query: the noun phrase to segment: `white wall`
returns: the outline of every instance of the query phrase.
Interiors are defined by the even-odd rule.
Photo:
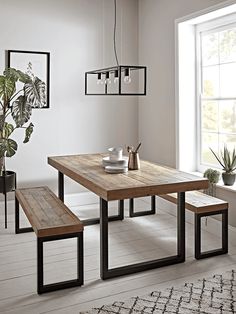
[[[139,99],[139,138],[143,143],[142,156],[143,158],[174,167],[176,167],[176,129],[175,120],[176,116],[175,107],[175,20],[195,12],[225,1],[217,0],[151,0],[145,1],[139,0],[139,63],[147,64],[148,68],[148,93],[147,97]],[[218,187],[217,190],[217,196],[229,202],[230,206],[229,211],[229,223],[236,228],[236,211],[235,192]],[[192,115],[188,115],[189,120],[183,125],[182,132],[188,133]],[[186,141],[185,145],[192,145]]]
[[[224,1],[220,0],[150,0],[147,1],[139,0],[139,64],[147,64],[148,68],[148,93],[147,97],[139,99],[139,139],[143,142],[142,151],[142,157],[154,161],[175,167],[176,165],[176,145],[175,114],[175,19],[176,19]]]
[[[84,72],[98,68],[115,65],[112,37],[113,33],[113,16],[114,12],[113,1],[107,0],[20,0],[0,0],[0,71],[5,68],[5,50],[18,50],[49,51],[51,55],[51,70],[50,109],[34,110],[32,118],[35,128],[31,141],[25,145],[20,145],[17,154],[12,158],[7,160],[7,167],[17,172],[19,186],[46,184],[56,190],[57,172],[47,164],[47,156],[68,154],[102,152],[110,146],[116,145],[135,144],[138,139],[138,101],[136,97],[84,96]],[[138,12],[137,0],[118,0],[117,43],[121,63],[137,64]],[[66,184],[66,193],[78,191],[78,184]],[[20,131],[16,138],[23,139],[23,135]]]

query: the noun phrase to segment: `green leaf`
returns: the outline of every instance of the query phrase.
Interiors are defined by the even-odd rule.
[[[18,97],[17,100],[13,102],[12,107],[12,116],[16,124],[16,127],[21,127],[29,120],[32,113],[32,109],[31,105],[28,101],[26,97],[21,95],[21,96]]]
[[[0,133],[2,133],[4,125],[5,117],[4,115],[0,115]]]
[[[2,97],[4,102],[5,102],[9,101],[11,97],[15,92],[15,81],[11,78],[6,77],[4,76],[0,76],[0,97]]]
[[[218,161],[221,165],[223,169],[226,173],[232,173],[236,168],[236,156],[235,147],[232,152],[228,150],[227,146],[225,145],[223,150],[222,150],[220,154],[221,158],[214,153],[214,152],[210,147],[210,149]]]
[[[14,140],[10,139],[0,139],[0,157],[12,157],[16,152],[18,146],[16,142]]]
[[[29,141],[29,140],[33,131],[34,126],[31,122],[27,128],[26,127],[25,134],[25,138],[23,142],[24,143],[30,142]]]
[[[3,127],[2,134],[2,138],[6,139],[9,138],[9,137],[14,130],[14,126],[12,124],[5,122]]]
[[[15,82],[19,80],[20,82],[25,83],[30,81],[31,79],[29,75],[22,72],[22,71],[14,69],[15,68],[7,68],[3,73],[6,77],[10,78],[15,81]]]
[[[34,80],[31,81],[25,84],[24,88],[24,92],[28,102],[33,106],[31,107],[38,107],[40,108],[45,106],[46,104],[46,100],[45,83],[41,81],[38,77],[35,77]]]
[[[224,169],[224,164],[222,163],[220,159],[212,149],[210,148],[211,151],[214,155],[217,160]]]

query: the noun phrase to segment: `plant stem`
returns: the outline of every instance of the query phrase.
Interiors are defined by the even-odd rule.
[[[17,94],[18,94],[24,90],[22,89],[20,90],[16,93],[9,99],[9,104],[13,99],[14,98],[15,98]]]

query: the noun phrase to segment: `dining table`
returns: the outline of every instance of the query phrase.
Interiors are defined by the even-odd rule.
[[[48,164],[55,168],[58,172],[58,197],[64,202],[64,176],[67,176],[90,191],[96,194],[100,199],[100,217],[89,219],[83,221],[84,225],[88,225],[96,223],[100,223],[100,275],[101,279],[106,279],[169,265],[180,263],[185,261],[185,193],[188,191],[206,189],[208,188],[208,180],[204,178],[172,168],[152,162],[140,160],[140,169],[117,174],[106,173],[102,165],[102,160],[107,154],[95,153],[97,154],[85,154],[58,156],[52,156],[48,157]],[[169,256],[143,262],[139,262],[119,267],[109,267],[108,223],[112,221],[124,219],[124,200],[150,196],[153,197],[170,193],[177,193],[177,212],[176,216],[177,222],[177,244],[176,251]],[[110,201],[118,201],[118,214],[113,216],[109,215],[109,207],[108,206]]]

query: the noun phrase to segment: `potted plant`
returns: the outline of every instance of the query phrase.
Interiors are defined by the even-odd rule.
[[[234,172],[234,171],[236,168],[236,156],[235,147],[232,152],[229,151],[226,145],[225,144],[223,151],[221,151],[220,156],[219,156],[210,148],[215,157],[222,167],[224,171],[222,174],[222,180],[223,178],[224,185],[232,186],[234,184],[236,175]]]
[[[41,107],[45,106],[46,102],[45,83],[42,81],[32,73],[32,64],[29,63],[26,74],[13,68],[7,68],[0,77],[0,193],[4,193],[11,191],[15,188],[15,173],[12,171],[6,170],[5,159],[7,157],[12,157],[16,153],[18,146],[17,142],[12,137],[16,129],[24,129],[25,133],[23,143],[27,143],[29,140],[33,131],[34,125],[29,122],[32,112],[32,107]]]
[[[218,183],[220,175],[220,172],[216,170],[209,168],[204,172],[203,177],[207,178],[209,181],[209,188],[206,190],[204,192],[209,195],[214,196],[215,196],[215,187],[216,183]]]

